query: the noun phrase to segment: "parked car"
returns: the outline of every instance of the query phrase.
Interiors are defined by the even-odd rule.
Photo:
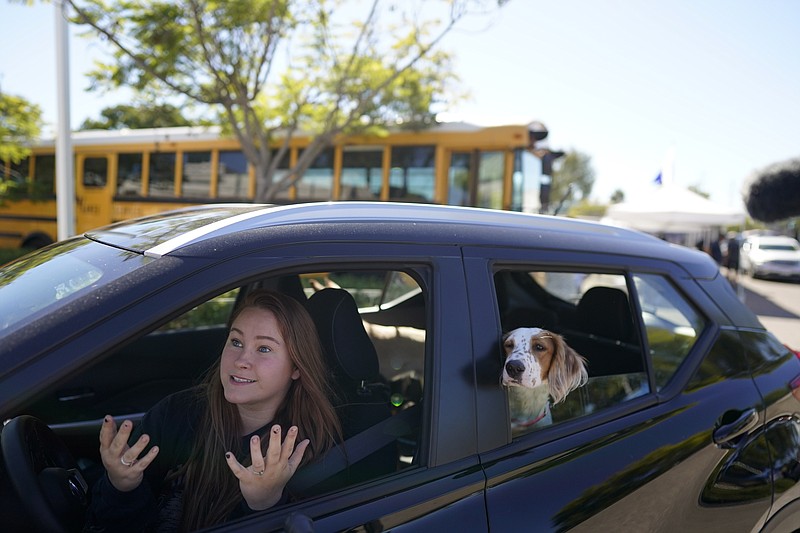
[[[238,297],[259,286],[284,291],[308,305],[324,293],[352,302],[369,340],[354,357],[376,356],[376,374],[358,376],[360,390],[378,390],[383,414],[368,424],[368,452],[351,456],[347,475],[330,478],[315,464],[297,472],[299,500],[220,525],[215,531],[271,531],[310,523],[315,531],[432,531],[446,527],[469,531],[790,531],[800,524],[800,360],[757,321],[706,254],[630,230],[564,218],[445,206],[346,202],[282,206],[228,205],[197,207],[109,226],[52,245],[0,268],[0,414],[3,418],[0,513],[4,530],[80,530],[91,484],[102,474],[97,435],[104,414],[137,420],[161,397],[191,385],[214,362],[227,335],[226,321]],[[501,385],[503,332],[524,325],[559,333],[587,361],[589,381],[551,408],[552,423],[512,429],[507,390]],[[389,445],[388,469],[357,468]],[[315,315],[320,330],[338,327]],[[330,352],[336,334],[322,338]],[[344,446],[365,432],[352,431]]]
[[[791,278],[800,279],[800,243],[795,239],[790,237],[773,235],[755,235],[747,238],[742,244],[741,257],[741,267],[744,272],[749,274],[753,277]]]

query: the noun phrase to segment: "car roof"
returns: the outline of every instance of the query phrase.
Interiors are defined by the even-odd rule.
[[[655,237],[633,230],[582,220],[480,208],[386,202],[320,202],[314,203],[283,205],[249,204],[220,204],[192,207],[116,224],[88,232],[86,236],[93,240],[153,257],[179,253],[191,246],[211,242],[221,237],[246,234],[252,230],[262,230],[260,237],[263,241],[263,230],[291,226],[299,238],[305,232],[313,231],[317,238],[335,239],[344,234],[353,236],[355,224],[372,240],[381,240],[381,236],[406,242],[436,242],[448,244],[526,246],[580,250],[602,250],[628,254],[668,257],[682,264],[698,262],[696,252],[680,246],[670,245]]]

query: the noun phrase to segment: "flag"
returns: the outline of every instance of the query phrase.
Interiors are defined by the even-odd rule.
[[[668,184],[672,183],[674,174],[674,164],[675,152],[674,147],[670,147],[667,152],[663,161],[662,166],[657,175],[653,181],[655,184],[660,185]]]

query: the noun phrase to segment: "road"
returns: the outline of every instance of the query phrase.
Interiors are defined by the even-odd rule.
[[[738,293],[743,301],[752,311],[758,315],[762,323],[783,343],[796,350],[800,350],[800,283],[794,282],[753,279],[746,276],[740,276],[739,281],[741,287]]]

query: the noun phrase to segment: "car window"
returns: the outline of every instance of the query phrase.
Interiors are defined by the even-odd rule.
[[[301,301],[317,321],[323,347],[330,349],[331,336],[345,340],[345,346],[335,348],[338,357],[365,361],[363,353],[347,354],[356,330],[338,331],[338,324],[329,327],[327,336],[323,309],[321,319],[313,310],[313,303],[323,291],[345,292],[355,303],[353,307],[354,319],[346,323],[348,327],[360,327],[366,342],[373,346],[376,372],[368,379],[351,382],[329,361],[330,380],[337,394],[336,408],[341,420],[345,440],[401,414],[402,425],[394,424],[391,430],[398,438],[385,442],[373,451],[368,445],[366,456],[357,458],[346,472],[313,487],[298,489],[298,494],[309,496],[388,475],[420,464],[421,409],[425,383],[427,322],[426,297],[418,274],[412,271],[388,270],[314,271],[305,270],[262,279],[258,283],[216,295],[111,353],[104,359],[44,392],[23,408],[22,412],[36,416],[58,431],[80,462],[93,472],[92,477],[102,470],[97,450],[97,421],[107,414],[138,421],[142,414],[167,395],[196,385],[216,361],[227,338],[228,320],[237,300],[248,290],[260,286],[288,293]]]
[[[533,410],[528,407],[521,408],[521,397],[531,397],[524,387],[506,387],[512,426],[512,435],[517,436],[610,407],[648,393],[649,387],[639,330],[639,320],[635,318],[624,275],[586,272],[564,272],[500,270],[495,275],[495,285],[502,329],[504,333],[523,327],[543,329],[561,336],[566,344],[585,359],[588,379],[557,402],[552,402],[554,395],[550,394],[549,416],[541,420],[540,402]]]
[[[689,353],[706,324],[705,320],[693,306],[674,288],[670,282],[661,276],[648,274],[635,274],[634,278],[645,327],[655,378],[656,387],[659,391],[666,385]]]
[[[162,332],[180,330],[191,330],[197,328],[220,326],[226,325],[231,314],[234,308],[239,290],[235,289],[212,298],[202,303],[180,316],[170,321],[158,330]]]
[[[421,286],[410,273],[399,271],[337,271],[328,273],[305,274],[301,276],[305,296],[310,299],[317,292],[326,288],[342,289],[350,293],[357,304],[364,328],[377,353],[380,373],[379,380],[388,384],[390,392],[388,399],[394,409],[403,409],[416,405],[421,401],[425,369],[426,316],[424,295]]]

